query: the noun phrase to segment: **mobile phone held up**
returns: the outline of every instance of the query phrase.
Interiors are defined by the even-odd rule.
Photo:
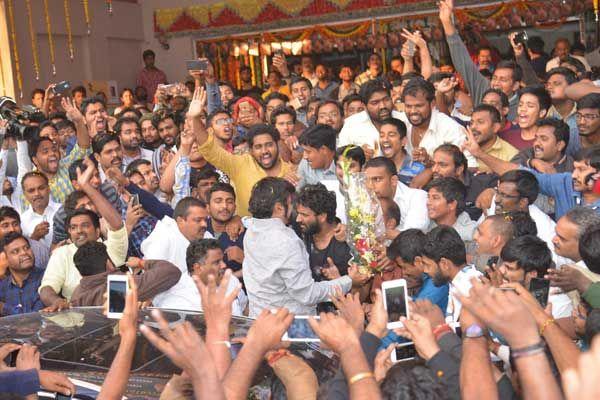
[[[189,60],[187,61],[186,62],[187,70],[190,71],[206,71],[208,68],[208,60]]]
[[[61,95],[68,91],[71,87],[71,85],[69,81],[64,81],[57,83],[52,89],[55,94],[59,94]]]
[[[387,312],[388,318],[387,328],[391,329],[403,327],[403,323],[400,321],[400,317],[409,317],[408,301],[407,287],[406,280],[402,279],[395,280],[382,282],[382,290],[384,306]]]
[[[394,363],[411,360],[415,359],[417,356],[417,352],[413,342],[397,344],[394,350],[391,354],[391,361]]]
[[[529,292],[533,295],[540,305],[544,308],[547,306],[548,302],[550,286],[550,281],[546,279],[538,278],[532,278],[529,285]]]
[[[124,311],[127,294],[129,290],[128,283],[128,277],[125,275],[108,275],[107,278],[108,308],[107,318],[116,319],[121,319]]]
[[[295,316],[294,319],[288,329],[284,334],[281,341],[304,342],[319,342],[320,340],[317,334],[313,330],[310,325],[308,320],[309,316]],[[318,316],[314,316],[315,320],[320,318]]]
[[[131,196],[131,200],[132,206],[136,206],[140,204],[139,197],[139,195],[137,194],[132,194]]]

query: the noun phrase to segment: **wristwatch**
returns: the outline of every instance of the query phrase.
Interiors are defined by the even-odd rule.
[[[469,338],[478,338],[482,337],[486,335],[486,330],[479,325],[477,324],[473,324],[469,326],[463,331],[463,333],[464,337]]]

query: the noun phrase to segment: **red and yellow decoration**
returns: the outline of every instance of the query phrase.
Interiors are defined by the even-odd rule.
[[[30,36],[32,52],[34,65],[35,79],[38,80],[40,79],[40,68],[38,51],[37,40],[36,34],[33,27],[32,13],[31,2],[30,0],[25,0],[26,7],[28,20],[28,27]]]
[[[69,0],[64,0],[63,5],[65,17],[65,24],[67,35],[67,41],[69,57],[72,62],[74,58],[74,50],[72,32],[71,18]]]
[[[20,68],[20,62],[18,48],[17,43],[15,22],[14,15],[14,7],[13,0],[7,0],[7,6],[8,10],[10,35],[12,46],[15,68],[15,73],[20,96],[18,97],[23,98],[23,85],[22,76]]]
[[[52,32],[50,15],[48,7],[48,0],[43,0],[45,20],[48,38],[50,59],[52,68],[52,75],[56,75],[55,51],[54,45],[54,41]]]

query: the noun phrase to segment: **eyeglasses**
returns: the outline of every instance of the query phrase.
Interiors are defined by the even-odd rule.
[[[233,123],[233,119],[231,118],[220,118],[222,119],[215,120],[215,124],[218,126],[224,125],[227,124]]]
[[[599,118],[600,118],[600,115],[596,114],[582,114],[578,112],[575,115],[576,120],[580,120],[584,119],[589,121],[593,121]]]
[[[334,118],[338,118],[340,114],[337,112],[331,112],[329,113],[319,113],[318,116],[319,119],[323,119],[328,117],[334,119]]]
[[[495,188],[496,197],[497,197],[516,200],[520,198],[520,196],[518,195],[511,195],[500,192],[498,188]]]

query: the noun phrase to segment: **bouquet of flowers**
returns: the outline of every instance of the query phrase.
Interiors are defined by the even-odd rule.
[[[376,248],[385,235],[385,227],[381,207],[375,195],[367,189],[365,173],[349,173],[344,169],[344,193],[347,216],[346,239],[352,254],[351,263],[357,264],[360,273],[369,275],[379,271]]]

